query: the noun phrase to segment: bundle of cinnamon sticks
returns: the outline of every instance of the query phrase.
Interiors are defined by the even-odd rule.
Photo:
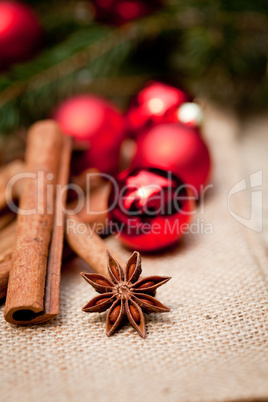
[[[67,195],[66,187],[69,181],[69,171],[72,148],[72,141],[71,137],[64,136],[54,121],[46,120],[35,124],[29,129],[25,160],[25,164],[17,161],[2,169],[0,184],[0,208],[3,212],[3,217],[0,213],[0,299],[6,296],[4,316],[8,322],[21,325],[37,324],[46,322],[59,314],[59,301],[62,258],[64,239],[64,232],[70,247],[94,269],[100,273],[106,273],[106,246],[102,239],[93,232],[89,224],[82,236],[76,227],[84,222],[91,224],[97,221],[102,222],[107,218],[103,211],[107,203],[109,189],[107,185],[97,186],[91,195],[91,208],[99,213],[87,216],[83,208],[79,215],[65,216]],[[18,175],[12,185],[10,196],[12,200],[19,198],[17,214],[6,209],[6,185],[14,175]]]

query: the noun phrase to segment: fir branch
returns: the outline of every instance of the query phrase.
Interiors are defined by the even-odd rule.
[[[50,111],[54,103],[66,96],[79,91],[82,85],[78,85],[80,80],[79,75],[87,72],[90,80],[111,75],[115,75],[127,56],[142,39],[156,37],[166,27],[171,28],[165,17],[160,17],[156,25],[155,20],[149,18],[138,24],[134,23],[115,29],[95,25],[86,30],[81,30],[72,35],[67,41],[44,53],[33,62],[18,67],[12,71],[10,77],[0,77],[0,106],[1,114],[0,129],[2,133],[10,131],[22,124],[29,124],[33,119],[46,117],[43,115]]]
[[[88,39],[86,44],[81,50],[79,49],[73,54],[56,64],[46,69],[40,68],[41,71],[34,74],[25,80],[21,81],[9,86],[9,82],[0,81],[0,86],[6,86],[0,94],[0,107],[21,95],[24,91],[33,89],[36,90],[54,81],[62,79],[86,66],[90,62],[94,61],[110,51],[121,46],[122,44],[141,39],[152,37],[160,33],[166,27],[170,28],[170,24],[166,20],[156,23],[150,24],[150,23],[139,25],[134,23],[115,30],[108,30],[103,28],[97,27],[97,29],[92,28],[81,33],[87,35]],[[68,40],[65,44],[49,51],[55,54],[63,48],[67,48],[73,42],[77,42],[76,34]],[[42,64],[48,55],[43,55],[40,59],[36,59],[36,65]],[[27,64],[19,69],[17,75],[21,77],[21,70],[27,70]]]
[[[72,0],[68,0],[65,8],[65,0],[56,0],[46,13],[47,1],[41,0],[36,6],[42,16],[47,36],[47,46],[38,57],[25,64],[19,65],[7,74],[0,76],[0,133],[11,131],[22,125],[26,125],[35,120],[47,116],[59,100],[73,93],[88,90],[98,92],[124,102],[136,86],[155,75],[169,79],[173,78],[175,83],[180,83],[182,78],[187,86],[198,94],[205,93],[221,100],[243,105],[247,102],[265,103],[268,92],[266,67],[267,63],[268,33],[268,7],[259,0],[238,1],[226,0],[213,1],[193,0],[169,0],[169,4],[156,14],[115,29],[109,27],[78,20],[75,15],[78,3]],[[64,15],[57,23],[58,11],[64,8]],[[122,80],[128,87],[120,84],[120,76],[126,77]],[[136,75],[132,86],[131,74]],[[35,5],[34,0],[28,0],[31,4]],[[145,54],[150,48],[150,56]],[[66,37],[67,32],[73,33]]]

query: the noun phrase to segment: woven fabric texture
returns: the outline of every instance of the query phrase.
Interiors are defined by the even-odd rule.
[[[230,188],[243,177],[240,167],[235,121],[218,112],[208,112],[205,131],[213,157],[213,189],[207,193],[203,212],[200,206],[194,221],[199,227],[199,233],[187,234],[176,248],[161,254],[143,257],[143,275],[155,274],[172,276],[172,280],[157,291],[158,300],[171,308],[171,313],[153,314],[147,317],[147,337],[144,341],[129,325],[108,339],[105,334],[105,314],[84,314],[81,309],[96,293],[80,276],[79,272],[88,268],[78,259],[63,268],[61,295],[61,312],[58,318],[45,325],[30,327],[15,327],[4,321],[2,305],[0,311],[0,401],[40,402],[47,401],[72,402],[88,400],[96,402],[121,401],[139,402],[144,400],[148,402],[268,400],[268,376],[267,261],[257,234],[247,229],[230,216],[227,207],[227,195]],[[121,247],[116,238],[108,238],[106,244],[127,259],[131,253]],[[234,200],[234,209],[244,215],[246,204],[241,197]]]

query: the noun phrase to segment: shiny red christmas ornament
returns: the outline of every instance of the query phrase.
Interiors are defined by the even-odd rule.
[[[129,107],[126,115],[129,123],[129,130],[136,139],[140,134],[141,130],[148,128],[156,124],[160,124],[172,121],[173,123],[176,119],[178,109],[184,102],[190,102],[190,96],[185,92],[175,87],[156,81],[150,81],[144,89],[142,89],[132,101]]]
[[[126,170],[119,174],[117,182],[117,186],[112,189],[109,199],[109,210],[110,226],[113,231],[117,232],[122,243],[131,249],[147,252],[162,249],[176,243],[188,227],[194,207],[194,203],[182,181],[171,173],[160,169],[150,168],[146,169]]]
[[[9,67],[11,64],[24,61],[33,55],[39,45],[42,34],[42,30],[38,20],[31,8],[22,3],[6,1],[0,1],[0,67],[1,69]]]
[[[198,130],[180,123],[174,124],[169,123],[155,126],[143,133],[137,142],[137,150],[132,163],[132,168],[141,167],[148,167],[153,166],[171,171],[175,174],[182,178],[185,183],[193,187],[194,194],[199,196],[208,180],[211,165],[209,152],[207,146],[201,137]]]
[[[59,124],[64,133],[68,135],[72,135],[77,143],[84,147],[89,148],[84,151],[74,153],[73,167],[74,173],[78,173],[88,168],[93,167],[103,172],[113,175],[118,172],[119,166],[120,147],[125,137],[125,122],[124,118],[116,108],[109,102],[99,97],[91,95],[78,95],[65,100],[57,109],[54,115],[55,119]]]
[[[162,2],[161,0],[131,0],[133,1],[125,0],[93,0],[92,3],[95,9],[96,19],[100,21],[108,24],[121,25],[130,21],[150,14],[157,9]]]

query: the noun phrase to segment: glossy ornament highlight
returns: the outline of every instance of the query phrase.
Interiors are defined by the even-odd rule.
[[[132,101],[127,112],[127,116],[130,132],[134,138],[138,138],[140,135],[142,130],[152,127],[154,125],[177,120],[178,119],[177,114],[178,109],[182,104],[191,100],[189,95],[185,92],[173,86],[156,81],[150,81],[146,87],[142,89]]]
[[[103,172],[114,175],[118,172],[119,166],[119,162],[120,148],[126,134],[124,118],[114,105],[104,99],[96,96],[83,94],[74,96],[64,101],[57,109],[54,114],[54,118],[59,124],[64,133],[73,136],[77,144],[81,144],[81,148],[88,148],[84,151],[75,152],[73,167],[76,174],[88,168],[93,167]]]
[[[143,132],[137,142],[137,149],[132,164],[132,168],[156,166],[161,169],[170,170],[184,181],[188,185],[193,187],[193,192],[197,195],[201,193],[208,180],[211,167],[210,155],[207,145],[201,137],[197,128],[189,127],[182,123],[172,124],[167,124],[157,125],[150,129]]]
[[[11,66],[12,64],[25,61],[31,57],[36,51],[41,40],[42,33],[42,29],[37,17],[30,7],[22,3],[7,1],[0,1],[0,69],[5,69]]]
[[[163,170],[152,168],[147,169],[125,170],[119,176],[117,180],[117,187],[113,187],[109,199],[109,210],[110,226],[113,231],[117,232],[122,243],[131,249],[146,252],[158,250],[168,247],[175,243],[179,240],[191,219],[192,214],[194,207],[194,201],[185,187],[183,182],[171,173]]]

